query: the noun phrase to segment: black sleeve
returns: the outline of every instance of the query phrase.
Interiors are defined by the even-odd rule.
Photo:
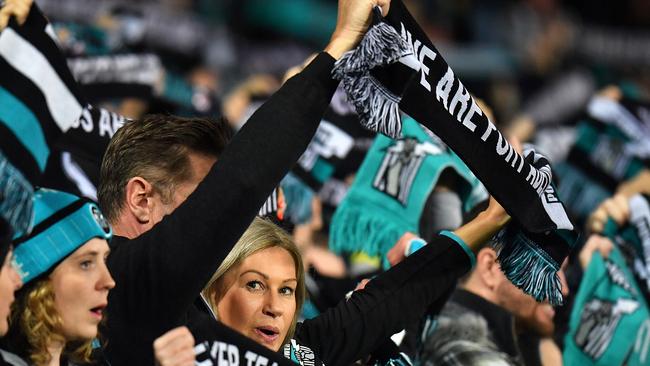
[[[337,84],[330,76],[334,60],[329,54],[321,53],[300,73],[292,78],[255,113],[233,139],[204,180],[183,204],[149,231],[131,241],[118,246],[109,258],[109,265],[118,285],[111,294],[111,300],[121,297],[115,309],[125,318],[143,326],[145,322],[162,331],[174,326],[199,293],[252,220],[268,196],[297,160],[310,141],[332,96]]]
[[[298,329],[295,338],[300,344],[310,347],[319,358],[327,365],[348,365],[377,349],[387,338],[423,316],[428,308],[437,302],[444,303],[451,288],[455,286],[456,280],[470,269],[470,259],[459,243],[444,235],[437,235],[433,241],[394,267],[370,281],[364,290],[354,292],[352,296],[316,318],[305,321]]]

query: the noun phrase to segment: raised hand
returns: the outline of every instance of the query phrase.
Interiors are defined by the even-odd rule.
[[[33,0],[0,0],[0,5],[2,6],[0,9],[0,32],[8,25],[10,17],[14,16],[20,25],[24,24],[31,8]]]
[[[365,34],[371,22],[372,16],[372,11],[375,6],[381,6],[383,16],[387,14],[390,6],[390,0],[339,0],[337,22],[336,28],[333,33],[329,44],[324,50],[337,59],[344,53],[355,47],[361,40]]]
[[[195,354],[194,350],[195,340],[187,327],[183,326],[171,330],[155,340],[153,346],[157,366],[193,366],[195,363]]]

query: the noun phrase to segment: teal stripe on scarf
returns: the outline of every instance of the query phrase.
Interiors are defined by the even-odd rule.
[[[599,183],[594,181],[580,170],[569,163],[565,162],[557,164],[555,171],[557,175],[561,179],[561,183],[558,188],[558,195],[572,214],[576,216],[581,221],[587,219],[588,215],[592,213],[602,201],[610,197],[612,193]]]
[[[4,88],[0,87],[0,122],[6,125],[14,134],[22,144],[31,154],[35,159],[41,171],[44,171],[50,151],[45,139],[43,131],[39,122],[31,110]]]
[[[619,128],[613,125],[606,125],[602,131],[596,129],[594,125],[587,120],[580,123],[577,129],[577,137],[574,148],[581,150],[589,157],[592,163],[605,173],[620,181],[629,179],[636,175],[644,167],[643,163],[639,158],[627,154],[624,150],[624,146],[632,142]]]
[[[311,220],[312,214],[312,201],[314,197],[314,193],[311,188],[299,179],[293,173],[288,173],[283,179],[280,184],[284,194],[286,206],[285,213],[285,217],[291,221],[294,224],[298,225],[303,224]]]
[[[322,183],[323,183],[331,177],[334,171],[334,166],[322,158],[318,158],[311,172],[312,176],[317,180]]]
[[[0,198],[0,217],[9,223],[13,229],[15,235],[19,236],[23,235],[31,230],[33,218],[33,188],[27,179],[8,160],[0,149]]]

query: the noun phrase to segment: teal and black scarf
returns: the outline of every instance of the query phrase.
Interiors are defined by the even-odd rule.
[[[395,140],[379,133],[357,173],[353,184],[342,202],[337,209],[333,218],[330,233],[330,248],[336,252],[363,252],[371,256],[381,256],[384,260],[384,266],[388,265],[385,255],[403,234],[408,231],[420,235],[419,223],[427,200],[443,171],[450,168],[461,178],[462,184],[458,188],[466,212],[487,196],[481,184],[460,159],[437,138],[410,117],[403,120],[401,137]]]
[[[565,338],[565,346],[563,354],[564,363],[568,365],[647,365],[650,361],[647,344],[650,339],[650,312],[637,284],[619,249],[615,247],[607,259],[603,259],[599,252],[595,252],[585,272],[574,303],[569,325],[569,330]]]
[[[325,183],[332,178],[335,174],[340,173],[343,167],[354,170],[360,163],[359,155],[365,153],[361,144],[364,140],[373,138],[375,134],[359,126],[359,119],[352,105],[347,100],[345,92],[340,86],[336,91],[327,110],[324,115],[313,138],[294,168],[282,181],[282,186],[287,202],[287,217],[293,224],[303,224],[311,218],[312,200],[319,192]]]
[[[586,113],[578,122],[576,140],[565,162],[558,164],[557,172],[563,180],[558,193],[574,216],[584,220],[596,207],[601,202],[613,194],[619,184],[635,176],[645,167],[650,166],[650,109],[647,103],[629,99],[624,99],[619,102],[602,97],[594,97],[588,104]]]
[[[529,153],[524,157],[518,154],[481,110],[466,88],[416,22],[400,0],[394,0],[384,21],[377,15],[374,24],[356,49],[348,53],[338,61],[333,72],[334,77],[340,79],[364,124],[368,127],[394,137],[398,137],[403,127],[400,115],[400,110],[414,118],[442,139],[470,168],[486,187],[525,230],[544,239],[544,234],[558,230],[572,232],[574,228],[551,184],[552,176],[549,162],[539,154]],[[519,274],[505,273],[515,283],[526,283],[526,288],[533,288],[532,295],[541,301],[549,290],[543,286],[528,286],[542,278],[555,295],[550,300],[555,303],[561,300],[560,289],[555,285],[556,271],[573,246],[573,240],[555,242],[551,245],[531,246],[518,258],[499,257],[502,263],[512,263]],[[520,271],[519,267],[526,266],[537,262],[536,268],[545,268],[541,274],[530,271]],[[503,254],[520,252],[507,249]]]

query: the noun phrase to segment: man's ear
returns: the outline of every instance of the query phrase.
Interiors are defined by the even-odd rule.
[[[141,177],[133,177],[127,182],[126,189],[126,208],[141,224],[148,223],[152,218],[153,202],[151,199],[154,193],[154,189],[151,183]]]
[[[499,264],[497,262],[497,253],[491,248],[483,248],[478,252],[476,259],[476,271],[484,285],[485,286],[492,290],[496,287],[500,279],[496,271],[501,271]]]

